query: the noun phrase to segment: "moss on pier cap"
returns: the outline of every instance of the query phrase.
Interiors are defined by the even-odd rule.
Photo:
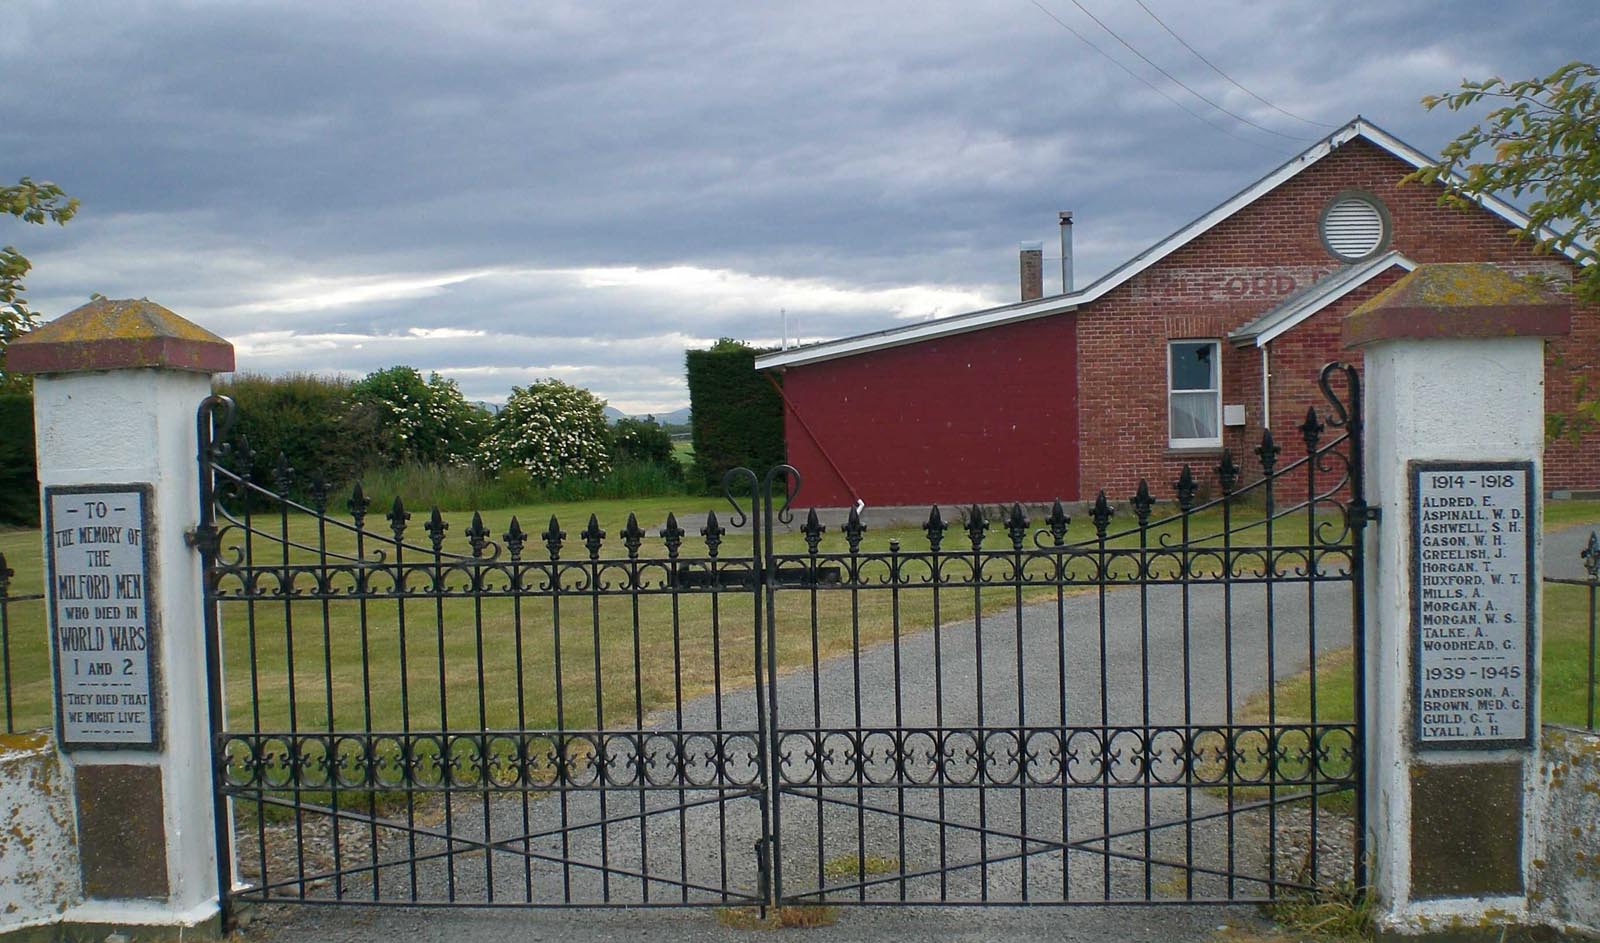
[[[1421,265],[1346,317],[1342,328],[1346,347],[1357,347],[1379,341],[1412,338],[1479,338],[1565,335],[1570,329],[1570,307],[1564,300],[1549,296],[1533,284],[1509,274],[1489,263],[1441,263]]]
[[[229,372],[235,368],[232,344],[152,301],[97,299],[13,340],[6,352],[5,369],[19,373],[44,374],[143,368],[160,368],[210,373]]]

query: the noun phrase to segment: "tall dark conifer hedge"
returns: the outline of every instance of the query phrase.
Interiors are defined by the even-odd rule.
[[[761,472],[785,460],[782,399],[776,390],[754,367],[755,357],[762,352],[741,342],[725,338],[709,349],[688,351],[686,357],[687,380],[690,393],[695,466],[708,489],[718,488],[726,471],[739,465]]]
[[[0,394],[0,524],[38,526],[39,520],[37,469],[34,443],[33,402],[30,393]]]

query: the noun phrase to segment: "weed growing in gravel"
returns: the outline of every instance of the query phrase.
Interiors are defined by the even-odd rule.
[[[802,906],[782,906],[766,908],[764,918],[756,907],[725,907],[718,910],[717,917],[719,924],[732,929],[747,930],[807,929],[834,925],[837,919],[836,908],[829,906],[806,905]]]

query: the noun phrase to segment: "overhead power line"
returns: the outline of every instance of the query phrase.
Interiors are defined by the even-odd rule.
[[[1214,121],[1189,107],[1151,81],[1105,51],[1046,7],[1038,0],[1030,0],[1038,9],[1081,42],[1191,116],[1220,132],[1235,139],[1274,153],[1286,154],[1292,153],[1237,134],[1229,128]]]
[[[1244,116],[1230,110],[1197,91],[1166,70],[1135,47],[1102,21],[1078,0],[1070,0],[1076,7],[1125,47],[1168,79],[1194,96],[1217,110],[1243,123],[1266,133],[1294,141],[1309,141],[1314,139],[1301,136],[1284,133],[1262,125]]]
[[[1307,124],[1327,128],[1334,128],[1339,126],[1306,118],[1289,111],[1264,98],[1239,82],[1198,51],[1156,14],[1141,0],[1134,1],[1169,34],[1197,58],[1219,75],[1244,92],[1263,104],[1288,117]]]

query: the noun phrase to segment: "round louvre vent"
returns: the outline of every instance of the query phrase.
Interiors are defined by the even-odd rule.
[[[1365,194],[1355,195],[1342,195],[1329,204],[1322,216],[1321,233],[1326,246],[1333,254],[1346,261],[1357,261],[1371,256],[1387,243],[1387,216],[1381,205]]]

